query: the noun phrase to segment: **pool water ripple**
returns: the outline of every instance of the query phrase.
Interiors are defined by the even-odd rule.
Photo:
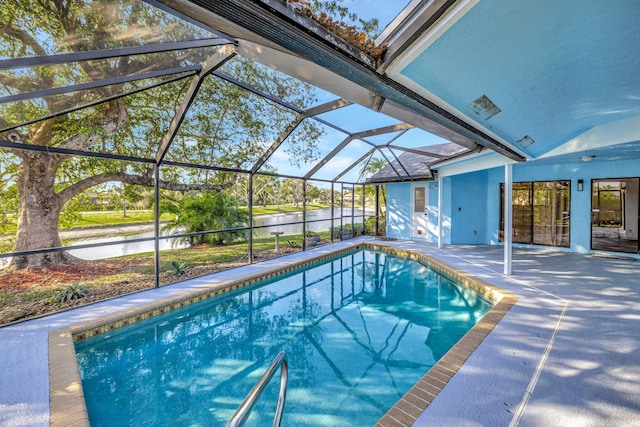
[[[397,401],[471,328],[491,309],[492,303],[479,293],[439,273],[419,261],[370,249],[359,249],[209,300],[201,302],[100,335],[76,343],[76,352],[91,426],[125,425],[196,426],[224,425],[279,351],[285,351],[289,361],[289,383],[283,426],[372,426]],[[278,381],[272,381],[246,425],[270,425],[275,411]]]

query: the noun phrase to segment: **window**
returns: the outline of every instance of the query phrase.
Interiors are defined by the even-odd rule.
[[[512,188],[513,242],[518,243],[552,246],[569,247],[570,243],[570,181],[565,180],[561,181],[527,182],[514,183]],[[500,241],[504,241],[504,184],[501,184],[500,193],[501,200],[500,219]]]
[[[416,187],[414,190],[414,212],[419,212],[424,213],[426,204],[425,197],[425,187]]]

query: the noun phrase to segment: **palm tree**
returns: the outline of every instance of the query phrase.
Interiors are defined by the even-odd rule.
[[[207,191],[196,197],[186,197],[180,200],[167,198],[161,207],[162,211],[174,214],[174,218],[163,227],[163,231],[183,233],[194,233],[247,227],[248,214],[245,210],[237,209],[234,202],[224,192]],[[223,232],[188,236],[178,239],[191,245],[202,244],[216,245],[223,244],[229,244],[237,240],[246,238],[246,233],[242,231],[227,231]]]

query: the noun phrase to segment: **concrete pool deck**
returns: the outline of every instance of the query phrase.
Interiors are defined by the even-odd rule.
[[[448,246],[439,250],[434,245],[411,241],[383,241],[370,238],[360,238],[321,247],[241,268],[243,273],[251,273],[302,260],[310,256],[334,251],[369,241],[429,255],[516,295],[520,298],[417,420],[416,426],[640,426],[640,261],[598,257],[540,249],[514,249],[513,276],[502,275],[502,248],[497,246]],[[238,275],[239,268],[223,272],[17,324],[0,328],[0,426],[49,426],[48,331],[63,327],[201,287],[214,281],[223,281]]]

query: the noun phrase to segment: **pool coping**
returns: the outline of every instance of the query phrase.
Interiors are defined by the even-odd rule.
[[[453,266],[428,255],[414,252],[410,250],[390,248],[386,246],[367,243],[370,247],[382,249],[393,254],[406,255],[424,262],[444,274],[449,276],[478,291],[496,303],[491,310],[477,323],[442,357],[427,372],[401,399],[397,401],[375,425],[375,427],[403,427],[413,425],[458,371],[466,361],[506,314],[518,301],[519,297]]]
[[[351,247],[309,257],[303,260],[288,262],[262,270],[212,284],[117,312],[49,331],[49,377],[50,399],[50,427],[68,426],[81,427],[90,426],[77,362],[74,343],[145,319],[251,285],[259,281],[283,274],[301,267],[363,248],[382,250],[388,253],[422,261],[438,271],[459,281],[495,302],[494,307],[443,356],[374,426],[381,427],[409,426],[413,424],[509,310],[518,300],[517,296],[450,265],[425,254],[415,252],[409,249],[397,249],[379,243],[363,242]]]

